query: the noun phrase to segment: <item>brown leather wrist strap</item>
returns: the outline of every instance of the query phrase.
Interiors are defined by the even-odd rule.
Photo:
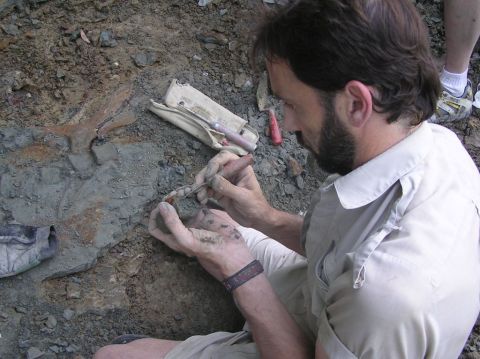
[[[239,271],[226,279],[222,282],[228,292],[231,292],[249,280],[260,274],[264,271],[262,264],[258,260],[254,260]]]

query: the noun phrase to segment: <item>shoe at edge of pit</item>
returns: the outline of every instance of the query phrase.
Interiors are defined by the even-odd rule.
[[[444,88],[441,95],[438,100],[435,112],[427,121],[431,123],[441,123],[457,121],[465,119],[469,117],[472,111],[473,96],[472,85],[469,79],[468,81],[463,94],[459,97],[455,97]]]

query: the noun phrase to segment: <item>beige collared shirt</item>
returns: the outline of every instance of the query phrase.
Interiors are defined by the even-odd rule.
[[[407,138],[377,157],[343,177],[330,177],[316,193],[305,221],[303,239],[308,260],[307,273],[299,266],[294,270],[282,270],[273,281],[292,313],[312,338],[317,338],[331,358],[458,358],[480,310],[480,178],[477,168],[454,133],[440,126],[424,123]]]
[[[418,359],[423,358],[456,359],[460,353],[480,311],[480,177],[477,169],[460,142],[452,132],[440,126],[424,123],[408,137],[384,153],[343,177],[331,176],[315,194],[304,222],[303,242],[306,250],[307,260],[256,231],[240,228],[250,248],[264,264],[273,287],[292,315],[312,341],[319,341],[331,359],[358,358]],[[249,331],[245,330],[237,333],[218,332],[205,336],[193,336],[174,348],[166,358],[210,359],[215,358],[243,359],[260,357]]]

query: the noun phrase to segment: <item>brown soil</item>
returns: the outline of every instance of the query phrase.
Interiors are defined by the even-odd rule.
[[[304,171],[302,190],[291,196],[284,186],[287,181],[294,188],[295,181],[274,158],[285,157],[283,150],[296,150],[294,137],[287,136],[283,149],[273,148],[264,134],[266,115],[258,112],[255,103],[255,86],[259,77],[249,66],[248,55],[252,29],[261,1],[215,1],[203,9],[195,1],[107,0],[0,0],[0,57],[0,127],[48,127],[48,132],[69,134],[80,149],[90,145],[96,134],[96,129],[105,125],[104,137],[115,144],[152,140],[165,144],[165,164],[186,166],[182,184],[191,183],[194,174],[203,167],[215,151],[190,145],[192,139],[179,130],[162,122],[146,110],[150,98],[161,99],[172,77],[188,82],[221,104],[250,121],[261,134],[263,161],[258,164],[260,180],[267,197],[276,207],[296,212],[306,209],[310,192],[318,185],[321,178],[306,156],[302,166],[294,159],[290,167],[295,176]],[[24,298],[14,307],[0,307],[0,311],[15,319],[18,341],[0,349],[0,358],[18,358],[34,346],[47,353],[44,357],[88,357],[116,336],[128,332],[175,339],[222,330],[238,330],[242,324],[242,318],[224,289],[208,275],[195,260],[173,252],[150,237],[145,227],[151,204],[141,222],[130,231],[122,242],[111,249],[89,271],[44,281],[41,298]],[[430,29],[434,53],[440,57],[443,52],[442,2],[418,0],[417,5]],[[477,112],[466,122],[450,126],[460,137],[479,167],[480,161],[478,130],[480,126]],[[476,326],[461,357],[467,358],[480,357],[480,328]],[[70,226],[89,238],[89,225],[97,219],[93,207],[81,218],[69,218],[79,224]],[[45,161],[55,156],[50,147],[34,145],[25,149],[32,161]],[[109,109],[129,108],[118,124],[106,123],[110,113],[101,112],[107,103]],[[480,71],[479,55],[475,53],[472,59],[470,76],[474,84],[478,83]],[[213,33],[218,40],[216,44],[203,44],[196,35]],[[59,321],[54,328],[44,327],[44,312],[53,315]],[[155,59],[151,64],[137,64],[139,53]],[[64,319],[65,308],[76,311],[72,318]],[[29,315],[23,315],[20,307],[28,308]]]

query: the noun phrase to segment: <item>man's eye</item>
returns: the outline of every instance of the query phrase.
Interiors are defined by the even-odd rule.
[[[290,109],[294,109],[294,107],[291,103],[284,101],[283,102],[283,106]]]

